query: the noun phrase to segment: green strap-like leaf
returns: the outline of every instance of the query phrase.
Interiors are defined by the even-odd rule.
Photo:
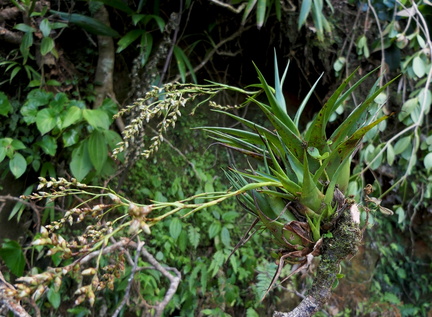
[[[305,139],[308,143],[309,146],[316,147],[321,152],[323,144],[326,144],[326,139],[325,128],[331,115],[335,111],[336,107],[336,103],[339,97],[345,89],[348,84],[352,79],[357,71],[353,71],[350,75],[336,90],[328,100],[323,107],[315,117],[309,127],[305,134]]]
[[[109,36],[115,38],[119,37],[118,32],[96,19],[84,15],[72,13],[62,12],[50,10],[51,13],[56,14],[61,18],[71,23],[73,23],[91,33],[97,35]]]
[[[298,29],[299,31],[306,21],[307,18],[310,12],[312,4],[312,0],[303,0],[302,3],[298,20]]]
[[[274,54],[274,67],[275,77],[274,76],[275,83],[275,98],[277,103],[282,111],[284,111],[286,115],[287,113],[286,104],[284,96],[282,90],[282,81],[280,80],[276,52]],[[289,61],[284,72],[284,74],[285,74],[289,66]]]
[[[254,157],[255,156],[260,157],[262,156],[262,149],[251,143],[236,137],[225,133],[214,130],[207,129],[203,129],[217,136],[217,137],[212,136],[210,137],[214,139],[219,142],[220,142],[225,145],[236,148],[252,152]]]
[[[257,11],[256,15],[257,19],[257,28],[259,29],[263,26],[265,18],[266,10],[266,4],[267,0],[257,0]]]
[[[266,105],[261,103],[257,102],[258,105],[273,125],[277,132],[279,134],[287,148],[288,148],[297,159],[302,160],[304,152],[304,148],[302,140],[295,134],[276,116],[270,111]]]
[[[275,133],[272,132],[266,128],[253,122],[225,111],[214,110],[214,111],[230,117],[236,120],[246,126],[253,131],[256,131],[258,134],[263,136],[273,144],[277,145],[278,138]],[[256,144],[263,144],[261,138],[260,141]],[[208,127],[204,127],[202,128],[206,128]],[[200,128],[197,129],[201,129],[201,126]],[[214,127],[211,128],[214,129]]]
[[[316,213],[319,213],[324,197],[323,193],[319,190],[317,186],[317,182],[313,179],[311,174],[309,170],[307,155],[304,156],[303,171],[303,182],[302,186],[301,191],[300,203],[311,209]]]
[[[297,127],[287,113],[286,107],[278,102],[272,89],[267,83],[264,77],[257,67],[254,65],[258,74],[259,79],[261,83],[261,87],[265,92],[267,97],[274,116],[276,116],[294,135],[300,136],[300,133]],[[256,103],[260,103],[254,99]]]
[[[354,133],[354,132],[358,127],[359,120],[364,114],[367,110],[370,105],[379,94],[386,89],[388,85],[389,85],[399,77],[396,77],[390,81],[379,89],[369,97],[351,113],[349,117],[335,130],[330,139],[331,139],[333,143],[331,147],[336,147],[340,143],[348,136]]]
[[[358,146],[360,141],[367,132],[375,126],[384,120],[388,118],[388,116],[384,116],[379,119],[368,125],[358,130],[348,139],[340,144],[339,144],[337,148],[332,151],[328,158],[323,161],[321,166],[316,173],[314,177],[314,181],[318,182],[325,170],[330,180],[331,180],[337,170],[339,166],[343,164],[346,158],[350,156]]]
[[[314,90],[320,79],[321,79],[324,74],[323,72],[320,77],[319,77],[303,100],[296,113],[294,120],[294,124],[297,126],[299,125],[299,121],[305,107]]]

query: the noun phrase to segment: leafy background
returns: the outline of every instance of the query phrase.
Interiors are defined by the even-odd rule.
[[[151,199],[170,201],[208,190],[224,190],[229,186],[220,167],[242,163],[243,158],[211,144],[205,134],[191,128],[199,126],[235,124],[202,107],[192,116],[186,115],[193,109],[186,109],[154,157],[148,160],[140,159],[122,176],[115,173],[125,160],[114,161],[109,155],[120,140],[120,128],[112,119],[113,114],[151,86],[172,81],[202,81],[206,79],[241,86],[256,83],[252,60],[269,79],[273,70],[273,49],[283,61],[290,59],[291,64],[284,92],[290,112],[294,113],[316,79],[324,72],[301,122],[305,127],[343,77],[360,66],[359,76],[381,65],[382,84],[399,74],[403,75],[375,100],[384,114],[395,112],[392,118],[366,135],[365,143],[354,159],[354,173],[361,177],[352,178],[349,188],[351,194],[359,196],[367,183],[373,184],[376,198],[382,196],[382,205],[394,210],[394,215],[387,217],[378,212],[370,212],[362,251],[341,268],[344,275],[323,316],[366,316],[377,314],[392,316],[425,316],[430,313],[431,275],[430,261],[432,137],[429,126],[431,65],[430,2],[358,1],[237,1],[223,5],[217,1],[127,2],[111,0],[56,3],[51,1],[48,6],[39,6],[37,2],[24,0],[1,4],[1,17],[8,22],[0,27],[11,33],[11,41],[1,37],[0,64],[2,70],[0,100],[0,169],[2,173],[2,198],[8,202],[1,207],[1,270],[10,281],[30,271],[43,271],[54,259],[39,258],[38,250],[28,245],[40,226],[58,218],[61,212],[51,204],[34,207],[11,198],[34,191],[38,176],[71,176],[88,183],[100,183],[110,179],[111,185],[133,200],[145,202]],[[269,315],[276,307],[288,308],[298,302],[310,281],[310,275],[299,277],[278,288],[273,295],[259,302],[276,269],[266,253],[265,236],[257,235],[225,264],[230,251],[247,229],[236,201],[231,201],[186,219],[171,217],[157,225],[146,243],[158,261],[182,270],[183,280],[174,298],[167,308],[166,315],[253,316]],[[128,274],[116,284],[116,292],[104,291],[93,308],[85,304],[73,307],[74,297],[66,283],[59,292],[49,291],[40,306],[44,315],[93,315],[100,309],[113,310],[121,299]],[[160,298],[167,286],[159,274],[149,271],[138,276],[129,308],[122,314],[145,311],[140,298],[150,303]],[[95,79],[101,53],[95,45],[101,35],[113,38],[112,58],[115,86],[95,107],[103,83]],[[368,91],[362,91],[338,108],[332,119],[336,123],[346,116]],[[225,94],[219,102],[234,105],[242,102],[236,94]],[[236,114],[258,121],[262,119],[254,109],[249,108]],[[99,21],[101,6],[108,12],[110,26]],[[176,25],[171,13],[183,12]],[[74,205],[74,201],[64,200],[62,208]],[[66,235],[77,234],[71,230]]]

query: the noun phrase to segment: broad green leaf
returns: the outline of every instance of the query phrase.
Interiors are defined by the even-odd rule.
[[[28,95],[27,96],[27,102],[31,102],[34,106],[47,105],[54,96],[52,92],[47,92],[43,90],[37,89],[33,89],[35,90],[30,91]]]
[[[150,55],[152,52],[153,42],[153,38],[151,34],[147,32],[141,35],[141,48],[143,51],[141,63],[142,66],[146,64],[149,59]]]
[[[413,70],[416,76],[420,78],[422,78],[426,73],[426,66],[423,60],[420,55],[417,55],[413,60],[413,65],[412,63]]]
[[[22,38],[20,47],[20,51],[23,57],[23,62],[26,63],[29,55],[29,49],[33,44],[33,34],[29,32],[27,33],[25,33]]]
[[[225,247],[229,248],[231,243],[231,240],[230,233],[227,227],[223,226],[221,230],[221,241]]]
[[[259,315],[253,308],[249,307],[246,312],[246,317],[259,317]]]
[[[402,138],[397,141],[394,147],[394,154],[397,155],[401,154],[403,152],[407,149],[411,142],[411,136],[407,136]]]
[[[87,147],[90,159],[94,167],[98,173],[100,173],[108,157],[108,152],[107,143],[103,133],[95,129],[91,134],[89,138],[87,143]]]
[[[7,96],[2,92],[0,92],[0,115],[6,116],[12,111],[12,107]]]
[[[83,116],[86,121],[94,128],[97,129],[108,130],[111,122],[110,123],[110,119],[107,114],[107,113],[102,110],[98,109],[83,109]]]
[[[14,275],[18,277],[22,276],[24,270],[25,264],[25,260],[23,252],[21,246],[17,242],[12,240],[8,240],[3,243],[0,248],[0,256],[3,260],[5,264],[8,268]]]
[[[209,238],[212,239],[217,235],[218,235],[221,229],[221,225],[220,222],[213,222],[210,226],[208,232]]]
[[[93,34],[107,36],[116,38],[119,37],[118,32],[98,20],[84,15],[73,13],[62,12],[51,10],[49,11],[53,14],[57,14],[60,18],[76,25]]]
[[[112,130],[104,130],[102,132],[104,136],[106,141],[105,141],[108,145],[110,149],[114,149],[117,145],[118,143],[122,141],[122,139],[120,135],[116,132]]]
[[[27,165],[27,163],[24,157],[20,153],[16,152],[15,152],[12,158],[9,162],[9,168],[12,173],[15,177],[16,178],[18,178],[23,175],[26,169]]]
[[[222,214],[222,219],[227,222],[231,222],[239,216],[239,214],[235,211],[229,211]]]
[[[188,233],[189,240],[191,244],[195,249],[198,247],[200,240],[200,234],[197,229],[192,226],[189,226]]]
[[[51,28],[50,23],[48,19],[44,18],[41,22],[39,26],[39,28],[42,33],[43,37],[49,37],[51,30]]]
[[[51,101],[50,100],[49,106],[58,113],[64,111],[69,102],[68,96],[64,93],[63,92],[59,93],[56,93]]]
[[[36,118],[36,124],[38,129],[42,135],[45,134],[53,129],[56,125],[57,121],[57,117],[55,112],[51,109],[46,108],[39,111],[38,112]]]
[[[51,136],[47,135],[43,135],[42,140],[36,143],[42,148],[42,149],[45,153],[51,156],[54,156],[56,153],[57,147],[57,143],[55,138]]]
[[[55,87],[61,86],[61,83],[59,81],[55,80],[50,79],[52,80],[48,80],[44,83],[48,86],[57,86]],[[31,87],[40,86],[40,81],[37,81],[37,84],[32,86],[28,85]],[[32,82],[34,82],[33,80]]]
[[[132,21],[135,26],[142,20],[147,16],[144,14],[132,14],[131,19],[132,17]]]
[[[309,15],[311,8],[312,4],[312,0],[303,0],[301,6],[300,12],[298,20],[298,29],[299,31],[306,21],[306,20]]]
[[[61,129],[63,130],[73,124],[80,121],[82,118],[82,109],[81,109],[76,106],[72,106],[68,108],[68,110],[62,116],[62,120]]]
[[[52,38],[48,37],[44,37],[41,42],[41,46],[40,48],[42,56],[44,56],[49,53],[53,50],[55,46],[54,41]]]
[[[70,164],[70,168],[73,176],[79,181],[82,181],[87,174],[89,173],[93,166],[88,153],[87,146],[87,142],[82,142],[77,148],[73,150]]]
[[[145,31],[140,29],[136,29],[131,31],[130,31],[121,38],[118,42],[118,47],[116,52],[119,53],[125,49],[140,36],[144,33],[145,33]]]
[[[53,307],[54,309],[58,309],[60,305],[61,301],[61,297],[60,292],[56,291],[51,287],[48,291],[47,294],[47,298],[49,302]]]
[[[170,223],[169,226],[169,232],[171,237],[175,240],[177,240],[182,230],[182,224],[179,218],[173,218]]]
[[[420,104],[421,104],[424,109],[424,113],[427,114],[429,114],[431,105],[432,103],[432,94],[430,90],[431,89],[428,89],[422,88],[418,96]],[[423,94],[427,93],[426,94],[426,95]]]
[[[390,166],[392,166],[394,162],[395,158],[395,154],[394,149],[391,143],[390,142],[387,146],[387,161]]]
[[[394,294],[392,293],[386,292],[382,298],[383,301],[388,302],[395,305],[400,305],[401,303],[400,299]]]
[[[51,29],[55,29],[64,28],[68,27],[68,24],[60,22],[51,22],[50,25]]]
[[[412,113],[414,109],[418,107],[419,105],[419,101],[418,97],[414,97],[416,98],[411,98],[406,101],[402,106],[402,108],[399,114],[398,113],[398,118],[401,122],[402,121]]]
[[[424,160],[424,164],[425,168],[429,171],[432,167],[432,153],[428,153],[425,157]]]
[[[12,28],[16,29],[25,33],[31,33],[36,31],[36,29],[29,25],[22,23],[18,23],[20,24],[17,24]]]
[[[27,148],[25,144],[24,146],[24,143],[19,140],[15,139],[13,139],[10,144],[13,149],[16,150],[26,149]]]
[[[113,99],[109,98],[105,98],[102,103],[102,104],[99,108],[107,113],[109,117],[113,117],[114,115],[118,113],[118,107],[116,103]]]
[[[73,145],[77,143],[79,140],[80,136],[79,131],[80,133],[80,130],[74,129],[69,129],[63,133],[62,134],[62,138],[64,146],[64,147],[68,147]]]

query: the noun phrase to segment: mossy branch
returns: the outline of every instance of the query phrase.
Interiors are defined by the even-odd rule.
[[[321,249],[321,260],[318,266],[316,276],[313,282],[312,286],[307,295],[295,309],[290,312],[275,312],[272,317],[306,317],[311,316],[322,308],[331,296],[333,286],[336,280],[339,271],[340,263],[349,256],[353,256],[357,251],[357,248],[360,243],[362,237],[358,222],[354,217],[358,211],[356,205],[351,203],[345,203],[344,207],[342,211],[337,225],[332,233],[333,237],[324,239]]]

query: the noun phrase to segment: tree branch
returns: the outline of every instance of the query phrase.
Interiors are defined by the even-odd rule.
[[[324,239],[322,247],[321,260],[317,270],[317,274],[315,278],[312,286],[307,295],[297,307],[292,312],[275,312],[272,317],[309,317],[321,309],[331,296],[332,287],[337,277],[340,263],[349,256],[353,255],[357,252],[357,248],[361,240],[361,234],[358,223],[356,218],[358,210],[356,205],[349,204],[345,204],[342,212],[335,229],[332,233],[334,237]]]
[[[176,268],[168,267],[163,267],[144,247],[141,249],[141,253],[147,260],[157,270],[170,281],[170,285],[163,299],[160,303],[156,305],[156,311],[154,315],[156,317],[162,316],[163,311],[175,293],[181,280],[181,274]],[[129,244],[133,247],[136,246],[136,242],[132,242]],[[175,276],[170,273],[170,271],[174,272]]]

